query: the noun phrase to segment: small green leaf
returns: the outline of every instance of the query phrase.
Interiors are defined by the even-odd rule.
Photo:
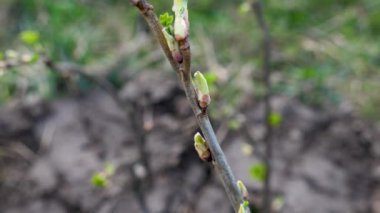
[[[107,186],[108,185],[108,181],[106,175],[102,173],[97,173],[93,175],[91,181],[92,185],[95,187],[103,188]]]
[[[249,171],[252,178],[257,181],[262,182],[266,179],[267,170],[266,166],[262,163],[259,163],[252,166],[251,167]]]
[[[39,43],[39,37],[40,39],[39,33],[35,31],[23,31],[22,33],[21,31],[20,37],[19,35],[20,40],[26,44],[31,45],[33,45],[37,43],[38,41]]]
[[[159,19],[162,26],[164,27],[168,27],[172,26],[172,24],[174,20],[174,16],[173,16],[166,12],[166,13],[160,15]]]
[[[269,115],[268,120],[267,122],[273,127],[277,127],[281,124],[282,120],[282,118],[281,114],[280,114],[276,112],[273,112]]]
[[[1,51],[0,53],[0,60],[3,60],[4,59],[4,55]]]

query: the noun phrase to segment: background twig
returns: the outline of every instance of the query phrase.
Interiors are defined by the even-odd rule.
[[[264,105],[265,129],[266,129],[264,137],[265,149],[264,162],[266,166],[266,176],[264,184],[263,195],[263,201],[262,212],[269,213],[271,210],[271,186],[270,184],[272,167],[271,163],[272,159],[272,140],[273,130],[271,125],[268,121],[272,111],[271,105],[270,101],[272,92],[271,87],[270,77],[271,73],[270,63],[271,57],[271,39],[268,27],[263,13],[262,4],[261,0],[255,0],[251,2],[251,6],[253,10],[256,17],[257,22],[261,30],[262,38],[262,57],[263,61],[262,66],[263,77],[263,81],[265,89],[264,100]]]

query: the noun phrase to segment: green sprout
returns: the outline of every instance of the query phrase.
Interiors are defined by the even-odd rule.
[[[210,103],[211,101],[211,97],[210,99],[208,84],[206,79],[203,74],[199,71],[196,71],[194,75],[193,83],[196,90],[199,105],[202,109],[206,109]]]
[[[173,23],[174,17],[168,13],[167,12],[165,13],[160,15],[159,19],[162,26],[163,26],[163,30],[162,31],[164,35],[169,48],[172,54],[172,56],[177,62],[181,62],[182,60],[182,56],[179,49],[178,45],[174,37],[174,30],[172,25]]]
[[[169,14],[169,13],[166,12],[166,13],[160,15],[159,19],[162,26],[165,27],[171,27],[173,23],[174,19],[174,16]]]

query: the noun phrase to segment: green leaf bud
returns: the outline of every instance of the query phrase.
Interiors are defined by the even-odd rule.
[[[174,35],[176,40],[179,41],[186,39],[188,36],[189,26],[188,13],[187,4],[188,0],[174,0],[173,7],[172,9],[175,14],[174,29]]]
[[[211,154],[209,148],[208,148],[205,140],[198,131],[194,136],[194,146],[200,158],[205,161],[211,161]]]
[[[167,42],[169,48],[172,54],[172,57],[178,62],[182,62],[182,54],[181,54],[177,43],[174,38],[168,31],[165,27],[162,32],[163,32],[164,35]]]
[[[241,203],[239,208],[238,213],[247,213],[246,208],[243,203]]]
[[[238,180],[237,183],[237,185],[243,198],[246,200],[248,199],[248,191],[246,187],[242,181],[240,180]]]
[[[206,109],[210,103],[211,101],[211,97],[210,99],[208,84],[206,79],[203,74],[199,71],[196,71],[194,75],[193,83],[196,90],[199,105],[202,109]]]

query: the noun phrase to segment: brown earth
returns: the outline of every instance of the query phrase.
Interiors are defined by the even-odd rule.
[[[0,212],[11,213],[25,212],[34,213],[96,212],[100,213],[113,212],[233,212],[217,177],[209,166],[198,158],[192,146],[192,136],[197,129],[193,117],[182,92],[173,78],[160,74],[143,72],[121,90],[120,96],[127,101],[129,113],[119,107],[109,95],[99,89],[72,97],[67,97],[48,103],[40,101],[26,104],[21,102],[7,105],[0,110]],[[380,154],[379,131],[368,123],[362,121],[343,107],[337,107],[322,111],[313,109],[287,97],[274,97],[273,104],[283,117],[283,123],[275,131],[275,144],[273,164],[273,190],[276,196],[285,198],[280,212],[293,213],[355,213],[380,212],[380,190],[379,186],[380,168],[378,163]],[[262,184],[253,180],[249,174],[249,167],[260,160],[263,147],[260,141],[263,131],[263,113],[262,104],[248,100],[241,111],[246,121],[239,130],[227,130],[222,146],[237,178],[243,180],[251,192],[252,203],[259,203]],[[112,182],[106,189],[95,189],[90,181],[94,172],[101,171],[108,162],[117,166],[116,174],[112,178]],[[244,155],[241,148],[247,144],[254,145],[254,155]],[[216,129],[222,131],[223,121],[213,121]]]

